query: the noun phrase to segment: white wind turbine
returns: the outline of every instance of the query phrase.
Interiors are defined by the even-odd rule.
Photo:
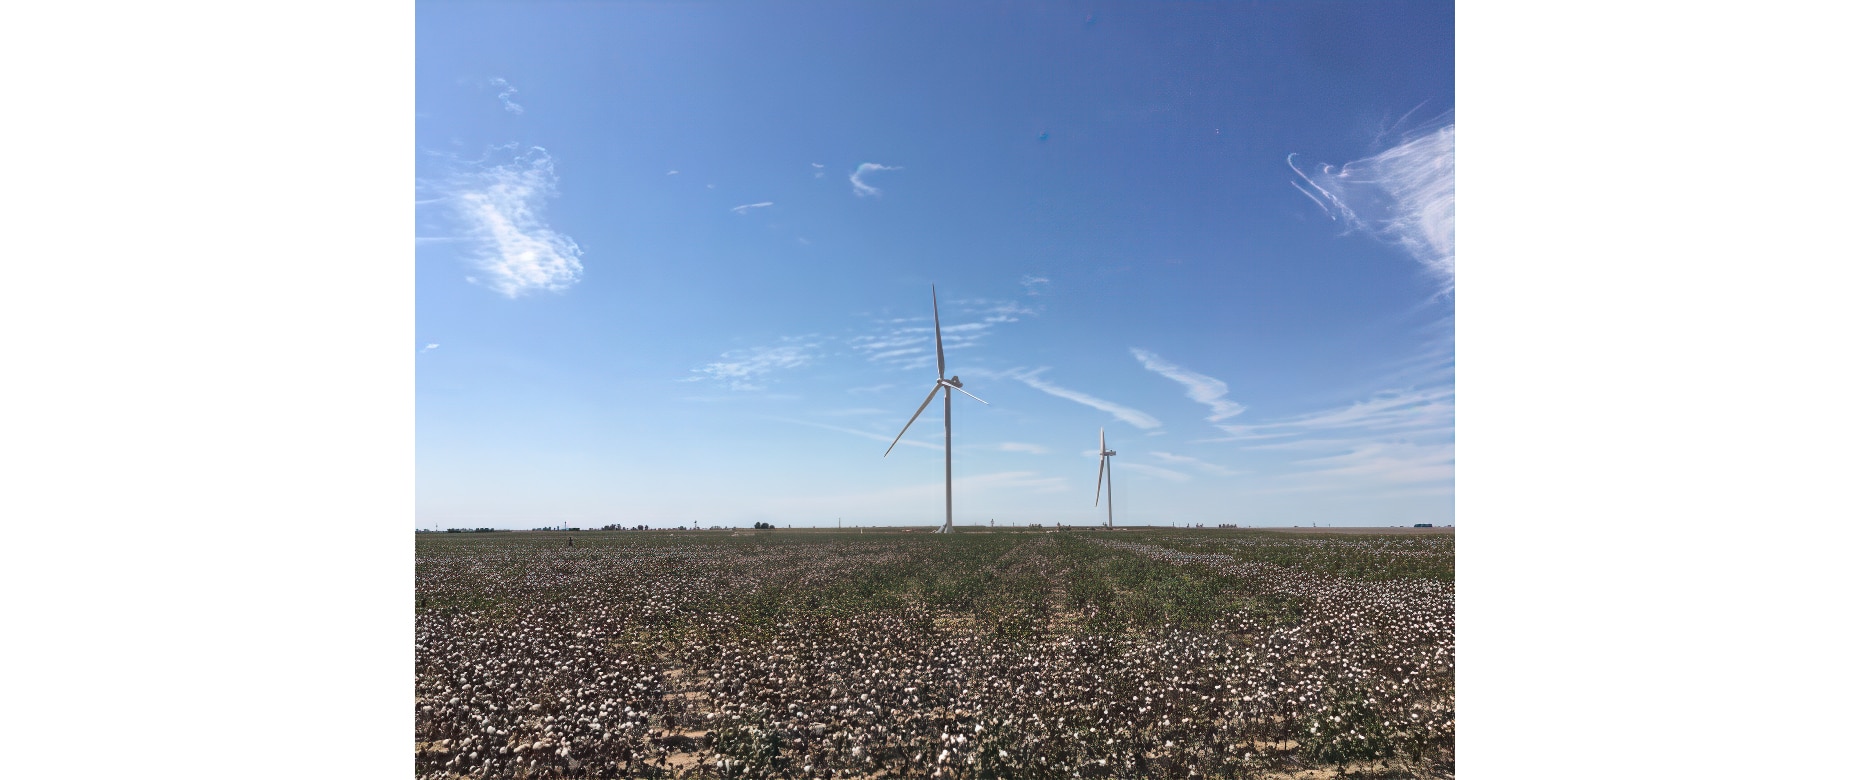
[[[946,507],[945,521],[938,533],[952,533],[952,452],[951,395],[950,390],[958,391],[984,404],[988,403],[962,389],[962,383],[958,376],[945,379],[945,362],[940,331],[938,306],[936,302],[934,285],[931,285],[931,298],[934,314],[938,369],[938,377],[934,387],[886,451],[885,458],[940,390],[943,395]]]
[[[1094,506],[1102,499],[1110,499],[1111,503],[1105,505],[1107,510],[1107,529],[1114,528],[1113,517],[1114,493],[1106,495],[1114,490],[1114,482],[1111,482],[1115,470],[1109,467],[1109,459],[1117,453],[1107,448],[1105,442],[1104,429],[1100,427],[1100,445],[1099,449],[1100,463],[1100,468],[1098,480],[1098,491],[1094,499]],[[1110,488],[1106,489],[1108,483]]]

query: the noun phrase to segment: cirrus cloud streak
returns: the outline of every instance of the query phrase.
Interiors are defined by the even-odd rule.
[[[689,382],[712,380],[724,384],[730,390],[748,392],[764,390],[769,377],[776,372],[811,365],[818,357],[818,344],[803,337],[787,338],[782,344],[727,351],[721,355],[722,359],[692,370],[693,375],[680,380]]]
[[[540,216],[546,200],[556,195],[557,175],[551,156],[542,148],[534,146],[505,164],[487,167],[454,177],[444,185],[444,198],[464,225],[467,239],[473,243],[471,263],[487,277],[469,279],[510,298],[534,291],[563,291],[578,282],[583,270],[580,247],[569,237],[549,227]]]
[[[1061,387],[1039,377],[1046,368],[1012,373],[1012,378],[1042,392],[1091,407],[1110,414],[1116,418],[1140,429],[1148,430],[1161,427],[1160,421],[1147,413],[1081,392]]]
[[[1139,348],[1131,348],[1132,354],[1149,370],[1184,385],[1189,398],[1210,408],[1212,412],[1206,419],[1210,422],[1219,422],[1244,412],[1244,407],[1225,398],[1229,388],[1224,382],[1186,369],[1162,359],[1153,353]]]
[[[866,183],[862,179],[865,175],[873,172],[903,170],[898,166],[890,166],[867,162],[861,164],[849,177],[855,195],[859,197],[879,197],[883,193],[880,189]]]
[[[1295,185],[1335,220],[1342,220],[1348,230],[1362,230],[1404,249],[1439,280],[1444,294],[1453,290],[1455,271],[1455,190],[1454,157],[1455,126],[1451,118],[1445,124],[1413,134],[1396,145],[1373,156],[1337,166],[1323,165],[1308,176],[1288,155],[1288,165],[1308,186]]]

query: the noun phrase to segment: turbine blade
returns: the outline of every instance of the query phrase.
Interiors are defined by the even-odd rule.
[[[934,312],[935,332],[937,344],[938,370],[938,378],[946,378],[945,361],[940,329],[938,305],[936,301],[934,284],[931,284],[931,299]]]
[[[1105,463],[1107,459],[1100,455],[1100,463],[1097,488],[1098,488],[1094,498],[1094,507],[1099,505],[1101,501],[1102,490],[1104,479]]]
[[[886,452],[884,457],[886,457],[907,430],[932,401],[938,391],[941,389],[942,385],[938,384],[931,391],[924,401],[890,445]]]
[[[1108,449],[1105,443],[1105,430],[1100,426],[1100,454]]]
[[[960,388],[952,385],[947,385],[957,391],[962,393],[967,396],[984,404],[991,405],[983,400]]]

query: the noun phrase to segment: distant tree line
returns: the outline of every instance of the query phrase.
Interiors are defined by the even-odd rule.
[[[764,522],[757,522],[753,525],[755,529],[765,530],[774,529],[775,527],[773,524]]]

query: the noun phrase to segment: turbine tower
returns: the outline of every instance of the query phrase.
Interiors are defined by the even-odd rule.
[[[942,347],[938,306],[935,295],[935,288],[931,284],[931,300],[934,313],[938,376],[934,387],[886,451],[885,458],[939,391],[943,396],[946,511],[945,522],[937,533],[952,533],[952,456],[951,391],[958,391],[984,404],[988,403],[962,389],[962,383],[958,376],[945,378],[945,358]]]
[[[1107,448],[1105,442],[1104,429],[1100,427],[1100,445],[1099,449],[1100,463],[1097,494],[1094,498],[1094,507],[1102,499],[1111,498],[1111,503],[1105,505],[1107,510],[1107,530],[1112,529],[1114,525],[1113,518],[1114,495],[1105,495],[1114,490],[1114,482],[1110,482],[1114,474],[1114,469],[1109,468],[1109,459],[1117,453]],[[1106,484],[1111,485],[1107,491]]]

